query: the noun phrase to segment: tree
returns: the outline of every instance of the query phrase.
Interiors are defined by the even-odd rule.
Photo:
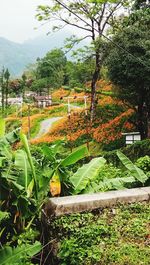
[[[148,135],[150,120],[150,80],[150,12],[147,8],[142,11],[140,10],[133,14],[129,17],[128,21],[125,21],[126,27],[116,34],[112,41],[119,46],[112,46],[110,54],[107,59],[107,64],[109,76],[112,82],[118,86],[119,96],[129,102],[134,108],[136,112],[137,120],[137,127],[140,132],[143,139],[147,137]]]
[[[52,87],[57,88],[63,85],[65,76],[65,68],[67,60],[65,55],[63,51],[60,49],[54,49],[49,52],[48,52],[44,58],[38,60],[37,71],[37,79],[43,79],[41,78],[47,79],[47,85]]]
[[[20,81],[21,87],[23,98],[25,98],[25,88],[27,84],[27,77],[25,73],[24,74],[23,72],[22,77]]]
[[[6,103],[6,109],[8,106],[8,96],[9,82],[10,74],[7,68],[6,71],[4,73],[4,77],[6,81],[5,87],[5,91]]]
[[[78,0],[72,1],[74,0],[66,0],[62,1],[58,0],[53,0],[51,6],[44,6],[42,5],[38,7],[39,12],[37,15],[38,20],[40,21],[44,20],[49,21],[56,21],[60,22],[60,26],[54,26],[53,29],[54,30],[60,29],[67,25],[77,28],[82,31],[83,38],[78,39],[72,38],[72,43],[77,43],[86,38],[90,38],[93,43],[94,49],[95,65],[91,83],[91,119],[93,119],[96,102],[96,83],[99,77],[99,76],[103,61],[103,53],[101,49],[102,37],[107,26],[111,24],[112,19],[115,15],[119,8],[128,3],[128,1],[116,0],[107,1],[105,0],[86,0],[82,1]]]
[[[91,81],[93,71],[94,63],[93,58],[87,58],[89,57],[82,59],[78,61],[72,62],[73,61],[68,61],[66,67],[66,77],[67,75],[66,81],[70,87],[75,87],[79,86],[81,87],[85,86],[85,85],[87,81]]]
[[[1,93],[1,99],[2,113],[2,117],[4,115],[5,105],[5,97],[4,99],[5,92],[4,77],[5,70],[3,66],[3,68],[1,72],[0,79]]]
[[[133,9],[138,10],[141,8],[146,7],[150,6],[149,5],[149,1],[145,0],[135,0],[135,2],[133,6]]]
[[[35,80],[34,80],[31,86],[31,90],[35,91],[41,95],[43,93],[41,92],[46,92],[46,91],[48,88],[47,78],[43,78]]]

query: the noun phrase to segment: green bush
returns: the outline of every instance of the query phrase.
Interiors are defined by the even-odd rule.
[[[97,210],[91,213],[72,214],[68,216],[56,217],[49,223],[48,232],[49,230],[49,239],[52,243],[51,250],[52,248],[53,261],[48,264],[75,265],[79,264],[82,265],[99,265],[113,264],[126,265],[124,264],[133,265],[148,265],[150,257],[149,248],[147,244],[148,240],[147,237],[149,234],[148,221],[150,213],[150,206],[145,203],[138,203],[125,206],[123,205],[116,207],[112,210],[112,209]]]
[[[130,160],[134,162],[139,158],[147,155],[150,156],[150,139],[145,139],[147,140],[139,141],[138,141],[131,145],[120,149]],[[121,163],[120,162],[117,156],[116,151],[115,149],[114,151],[104,152],[103,153],[104,156],[107,161],[114,164],[116,166],[117,166]]]
[[[149,176],[150,176],[150,156],[146,155],[146,156],[140,158],[136,161],[136,165],[141,169]]]

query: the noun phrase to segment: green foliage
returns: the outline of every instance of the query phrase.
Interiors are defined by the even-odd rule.
[[[90,182],[91,181],[93,181],[97,176],[99,172],[101,167],[105,164],[106,160],[104,158],[100,157],[101,158],[96,158],[92,160],[87,164],[84,165],[80,168],[77,171],[74,175],[70,177],[70,180],[74,188],[74,189],[73,193],[77,194],[84,190]]]
[[[48,52],[44,58],[38,60],[37,63],[37,76],[38,80],[33,83],[34,88],[36,88],[37,86],[38,90],[39,90],[45,87],[52,87],[57,88],[63,85],[64,84],[65,72],[65,68],[67,59],[66,58],[64,52],[60,49],[54,49],[49,52]],[[44,86],[44,87],[41,86],[45,85]]]
[[[9,218],[9,213],[8,212],[4,212],[0,211],[0,223],[4,221]]]
[[[0,119],[0,137],[3,137],[5,134],[5,123],[4,119]]]
[[[149,51],[150,49],[150,26],[150,13],[146,14],[143,9],[137,12],[136,12],[129,17],[122,26],[121,30],[118,31],[114,36],[113,41],[113,45],[111,45],[110,52],[107,59],[108,75],[110,79],[117,87],[118,96],[122,99],[126,100],[135,109],[136,113],[136,126],[141,135],[143,139],[147,138],[148,132],[148,121],[150,106],[149,100],[150,94],[149,84],[150,82],[150,55]]]
[[[150,213],[150,208],[149,204],[140,203],[128,205],[121,205],[112,209],[98,210],[92,213],[73,214],[66,216],[54,218],[49,225],[50,236],[50,240],[56,239],[58,251],[54,253],[55,257],[55,262],[50,264],[56,264],[59,259],[60,263],[66,265],[73,265],[77,264],[86,265],[99,264],[103,265],[110,264],[116,264],[123,265],[127,264],[138,265],[136,264],[142,265],[143,264],[148,265],[150,256],[148,242],[149,229],[148,224]]]
[[[142,183],[145,183],[148,178],[147,177],[143,171],[131,162],[131,160],[126,157],[122,152],[118,151],[117,150],[117,155],[123,164],[129,171],[133,177]]]
[[[147,174],[150,176],[150,156],[146,155],[146,156],[139,158],[136,162],[136,166],[137,166],[141,169]]]
[[[67,166],[72,165],[78,161],[86,156],[90,155],[89,154],[88,149],[87,151],[87,147],[80,147],[80,148],[76,150],[64,159],[60,164],[60,165],[64,167]]]
[[[41,249],[41,244],[38,242],[36,242],[32,245],[27,245],[29,244],[19,246],[16,248],[11,248],[10,246],[6,246],[6,247],[0,250],[1,264],[2,265],[9,265],[7,264],[14,265],[22,265],[29,260],[29,258],[37,254]]]
[[[34,186],[35,184],[35,196],[37,200],[38,196],[38,192],[37,181],[35,169],[33,161],[30,150],[29,145],[27,140],[26,135],[25,135],[21,133],[20,135],[21,141],[25,149],[26,154],[28,159],[28,164],[29,162],[32,172],[33,178],[30,183],[28,188],[29,190],[29,194],[27,195],[31,194]],[[26,178],[27,178],[26,159],[25,162],[25,174]],[[26,186],[27,184],[27,180],[26,181]]]
[[[138,141],[133,144],[126,147],[119,149],[133,162],[134,162],[139,158],[147,155],[150,156],[150,140],[148,139],[142,141]],[[120,162],[117,156],[116,151],[117,150],[113,150],[115,151],[103,152],[103,154],[105,158],[109,163],[113,163],[116,167],[117,166],[121,163]]]

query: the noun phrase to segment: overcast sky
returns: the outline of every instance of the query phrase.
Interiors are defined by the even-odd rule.
[[[39,35],[45,34],[48,30],[48,25],[43,27],[40,27],[40,22],[39,22],[35,19],[36,11],[37,6],[41,4],[49,4],[51,0],[0,0],[0,37],[3,37],[13,41],[22,43],[24,41],[30,38],[33,38]],[[33,29],[38,26],[38,29]]]

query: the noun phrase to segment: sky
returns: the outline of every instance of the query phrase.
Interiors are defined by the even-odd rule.
[[[44,25],[46,26],[40,27],[41,23],[37,21],[35,17],[36,13],[36,9],[38,5],[42,4],[42,5],[51,3],[50,2],[50,0],[0,0],[0,37],[3,37],[8,39],[12,41],[21,43],[28,39],[31,39],[37,36],[39,36],[45,34],[49,29],[49,25]],[[36,30],[34,29],[37,28]]]

